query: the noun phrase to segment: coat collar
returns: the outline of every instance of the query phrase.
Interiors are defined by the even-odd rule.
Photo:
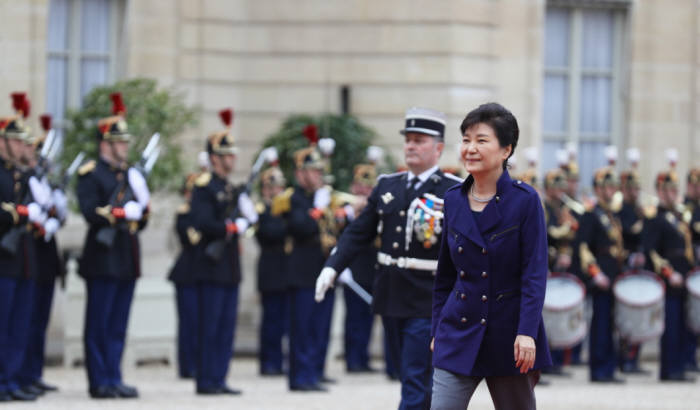
[[[473,176],[470,175],[464,182],[460,190],[460,195],[466,203],[465,207],[458,209],[457,214],[453,213],[448,223],[452,228],[468,238],[480,246],[485,247],[485,241],[483,235],[497,225],[502,219],[502,214],[500,209],[504,196],[512,185],[512,181],[507,170],[504,171],[497,183],[497,191],[494,197],[483,210],[477,223],[469,206],[468,192],[474,181]],[[462,223],[465,217],[469,222],[466,224]],[[460,213],[466,213],[466,215],[459,217]],[[460,219],[463,219],[461,224]]]

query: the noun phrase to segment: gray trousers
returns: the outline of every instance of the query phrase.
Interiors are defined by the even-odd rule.
[[[536,410],[534,388],[539,378],[540,371],[532,371],[526,374],[510,376],[502,376],[486,377],[486,382],[496,410]],[[435,367],[433,375],[433,380],[431,410],[465,410],[482,377],[465,376]]]

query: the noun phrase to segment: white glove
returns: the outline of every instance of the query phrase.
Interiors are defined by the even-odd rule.
[[[30,190],[34,201],[39,205],[44,208],[48,208],[50,204],[51,196],[50,190],[47,183],[45,184],[38,180],[35,176],[31,176],[28,181]]]
[[[320,188],[315,192],[314,197],[314,208],[323,209],[327,208],[330,203],[331,197],[331,193],[329,187],[325,186]]]
[[[33,223],[36,223],[42,225],[46,220],[47,216],[40,205],[36,202],[32,202],[27,206],[28,212],[28,220]]]
[[[134,201],[129,201],[123,206],[124,211],[125,219],[129,221],[137,221],[141,219],[143,215],[143,208],[138,202]]]
[[[353,221],[355,218],[355,210],[353,206],[349,204],[343,207],[344,211],[345,211],[346,217],[348,220],[349,221]]]
[[[52,217],[47,220],[44,224],[44,229],[45,233],[44,238],[45,242],[49,242],[54,235],[58,230],[60,227],[60,223],[57,219]]]
[[[62,190],[58,189],[54,189],[52,193],[52,203],[60,220],[65,220],[67,215],[67,209],[68,203],[67,198],[65,194]]]
[[[238,199],[238,207],[240,212],[251,224],[255,224],[258,220],[258,214],[256,210],[253,202],[250,198],[246,193],[242,193]]]
[[[128,180],[136,201],[140,204],[142,208],[146,208],[150,200],[150,193],[145,179],[142,173],[135,168],[131,167],[128,171]]]
[[[349,282],[353,282],[354,280],[352,273],[352,271],[348,268],[347,268],[343,270],[338,278],[338,282],[342,284],[346,284]]]
[[[324,267],[318,277],[316,282],[315,297],[316,302],[320,302],[324,300],[325,295],[329,288],[331,288],[336,277],[337,273],[334,268],[328,267]]]
[[[244,218],[238,217],[240,218],[236,218],[235,222],[237,229],[237,231],[239,235],[243,235],[250,225],[250,224],[246,218]]]

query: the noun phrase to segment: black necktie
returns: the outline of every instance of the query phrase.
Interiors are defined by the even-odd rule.
[[[408,191],[411,193],[415,193],[413,192],[417,189],[417,185],[420,181],[420,180],[417,176],[414,176],[409,182]]]

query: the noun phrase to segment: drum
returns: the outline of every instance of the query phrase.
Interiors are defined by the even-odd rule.
[[[697,334],[700,334],[700,269],[696,269],[689,274],[686,281],[686,286],[688,291],[687,308],[687,325],[690,330]]]
[[[639,343],[658,337],[664,332],[664,301],[665,287],[663,281],[654,273],[640,270],[627,272],[617,278],[613,285],[613,291],[616,303],[615,308],[615,323],[620,336],[628,342]]]
[[[547,337],[550,347],[558,349],[570,348],[576,345],[586,336],[586,323],[584,313],[585,288],[581,281],[573,275],[568,273],[552,273],[547,280],[544,305],[542,314]]]

